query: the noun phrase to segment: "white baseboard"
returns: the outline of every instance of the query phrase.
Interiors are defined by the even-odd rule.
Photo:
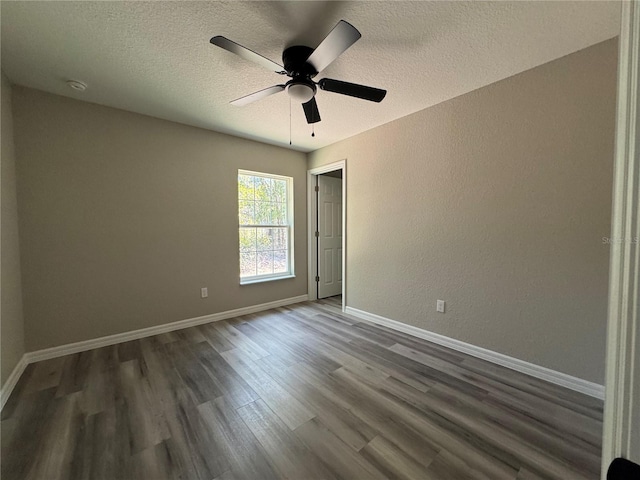
[[[213,322],[224,320],[288,305],[308,301],[308,294],[298,296],[212,314],[178,321],[160,325],[73,343],[25,353],[1,389],[1,409],[9,397],[26,366],[30,363],[45,360],[102,347],[173,331]]]
[[[136,330],[121,333],[84,341],[63,345],[26,353],[28,363],[49,359],[111,345],[195,326],[242,316],[296,303],[307,301],[307,294],[265,303],[207,315]]]
[[[604,386],[544,367],[464,342],[419,328],[351,307],[347,306],[344,312],[363,320],[390,328],[452,349],[511,369],[570,389],[599,399],[604,399]]]
[[[1,411],[7,401],[21,376],[29,362],[28,362],[25,354],[20,359],[7,379],[0,389],[0,409]]]

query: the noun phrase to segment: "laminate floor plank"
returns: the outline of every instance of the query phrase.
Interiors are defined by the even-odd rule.
[[[201,325],[197,327],[201,332],[205,338],[207,342],[211,344],[214,349],[218,352],[222,352],[234,349],[235,345],[232,343],[215,328],[213,323],[211,324],[207,324]]]
[[[52,480],[57,480],[69,478],[74,457],[74,451],[77,444],[83,418],[78,405],[78,393],[54,399],[49,411],[50,415],[47,420],[45,429],[42,431],[41,448],[44,454],[36,456],[28,471],[25,480],[39,480],[44,478]]]
[[[198,359],[224,397],[228,399],[234,406],[239,407],[247,404],[259,399],[258,395],[241,376],[237,375],[233,368],[216,352],[210,348],[206,342],[202,342],[191,346],[191,349]]]
[[[392,442],[381,436],[377,436],[368,443],[360,452],[363,457],[370,463],[389,478],[401,480],[409,480],[423,478],[428,478],[425,474],[425,465],[417,462]]]
[[[219,397],[223,395],[223,390],[213,380],[198,358],[194,354],[190,348],[190,344],[183,342],[174,342],[164,347],[172,361],[174,367],[181,379],[193,396],[196,404],[201,404]]]
[[[330,398],[333,404],[349,411],[352,415],[374,430],[383,433],[386,438],[392,441],[416,461],[426,466],[441,448],[427,438],[423,437],[411,426],[404,424],[392,410],[385,410],[355,389],[350,389],[330,376],[323,378],[309,366],[301,364],[289,369],[290,378],[297,378],[299,382],[304,382],[321,390],[324,396]]]
[[[238,413],[267,453],[271,462],[283,478],[292,479],[324,479],[329,480],[338,479],[320,460],[315,454],[301,443],[299,439],[268,407],[263,401],[259,400],[238,409]]]
[[[426,366],[433,366],[444,372],[450,377],[469,384],[490,393],[494,398],[506,398],[510,401],[522,398],[525,405],[540,405],[539,412],[546,416],[551,412],[559,412],[566,417],[571,417],[570,425],[587,425],[591,427],[590,432],[579,432],[580,434],[587,433],[599,439],[601,435],[602,402],[574,392],[563,392],[562,396],[551,394],[560,387],[543,382],[538,379],[530,378],[519,372],[512,372],[506,368],[487,364],[483,370],[478,367],[480,360],[469,358],[458,364],[448,364],[439,362],[422,353],[398,344],[389,349]],[[594,407],[594,401],[600,403],[600,408]],[[588,417],[596,421],[584,421],[584,417]],[[502,377],[495,372],[502,372]],[[574,409],[570,406],[575,402]]]
[[[522,468],[519,473],[516,480],[546,480],[546,478],[542,476],[525,468]]]
[[[292,329],[282,332],[278,335],[273,334],[268,328],[265,328],[264,324],[258,324],[258,328],[263,328],[263,333],[270,335],[273,339],[278,341],[279,348],[275,353],[279,354],[284,353],[291,358],[299,362],[313,363],[314,366],[326,373],[336,370],[342,365],[334,359],[327,356],[321,351],[316,348],[319,342],[314,336],[304,332],[299,333],[292,339]]]
[[[600,470],[600,464],[598,460],[599,451],[579,437],[567,437],[561,438],[557,429],[549,429],[547,425],[535,421],[530,418],[508,410],[497,408],[481,400],[466,396],[443,385],[438,385],[429,391],[428,397],[435,398],[461,410],[467,409],[469,415],[482,420],[484,423],[517,435],[521,443],[532,446],[544,445],[547,451],[546,455],[553,457],[558,461],[562,461],[579,466],[578,469],[588,472],[592,475],[596,475]],[[422,402],[419,408],[426,409],[431,408],[427,402]],[[525,457],[533,460],[532,456],[525,455]]]
[[[206,341],[206,338],[203,333],[201,329],[196,326],[180,330],[174,332],[179,339],[187,342],[193,344],[200,343]]]
[[[250,359],[243,360],[241,352],[234,350],[222,353],[223,357],[232,367],[251,387],[260,397],[290,429],[294,429],[305,422],[314,417],[314,413],[310,412],[307,408],[281,386],[258,365]]]
[[[156,445],[169,437],[168,427],[162,412],[161,406],[157,401],[147,379],[142,376],[139,359],[121,363],[119,372],[130,430],[131,440],[131,452],[136,453]]]
[[[439,480],[493,480],[493,477],[487,475],[465,462],[465,460],[445,450],[440,453],[431,463],[426,470],[426,478],[435,478]],[[515,479],[517,477],[511,477]]]
[[[318,455],[327,467],[335,473],[339,478],[352,479],[362,479],[381,480],[389,478],[338,438],[318,419],[314,418],[295,429],[296,434],[306,445],[310,449]]]
[[[405,334],[365,322],[342,312],[340,296],[313,302],[306,302],[64,356],[28,365],[2,411],[0,477],[4,480],[260,480],[363,480],[376,479],[433,480],[590,480],[599,478],[603,406],[601,401]]]
[[[267,459],[267,455],[256,438],[251,432],[234,408],[222,398],[214,400],[198,406],[199,411],[214,437],[217,443],[223,449],[226,460],[230,463],[231,472],[239,478],[271,480],[279,477]]]
[[[319,339],[337,349],[355,358],[403,381],[421,390],[426,391],[433,382],[427,378],[407,369],[403,366],[398,364],[394,364],[381,357],[372,355],[360,346],[363,345],[373,345],[366,342],[360,343],[353,341],[346,341],[342,337],[325,335],[318,331],[317,335]]]
[[[151,387],[155,399],[161,409],[170,412],[178,407],[178,397],[183,391],[188,388],[185,382],[174,365],[174,361],[172,355],[168,352],[173,349],[166,343],[152,340],[157,337],[151,337],[149,338],[140,340],[143,353],[143,361],[146,367],[145,372],[145,377]]]
[[[65,363],[67,359],[66,357],[60,357],[39,362],[29,365],[28,383],[24,386],[24,393],[29,393],[54,387],[58,387],[61,379]]]
[[[92,362],[92,351],[86,351],[66,356],[63,366],[60,380],[56,394],[59,397],[84,390]]]
[[[374,385],[367,385],[364,379],[360,378],[345,370],[341,369],[333,374],[343,382],[346,388],[350,388],[359,392],[369,402],[368,409],[374,408],[379,411],[378,418],[386,417],[404,425],[409,425],[425,438],[431,439],[440,452],[445,450],[456,452],[464,456],[473,468],[484,473],[494,480],[510,480],[514,478],[519,466],[516,458],[509,452],[497,449],[493,445],[482,442],[478,436],[435,412],[431,412],[428,415],[390,395],[386,395],[378,390]],[[357,416],[363,410],[359,408],[355,412]]]
[[[501,450],[517,459],[519,464],[533,464],[546,474],[553,477],[579,479],[588,478],[582,470],[583,466],[573,468],[568,466],[566,459],[556,457],[556,452],[542,451],[525,436],[521,436],[519,442],[517,434],[502,427],[499,423],[486,421],[477,412],[450,396],[442,397],[434,394],[435,388],[425,394],[427,408],[480,439],[495,451]]]
[[[523,437],[530,439],[530,443],[546,445],[554,455],[560,455],[565,458],[570,457],[579,465],[590,466],[593,473],[599,471],[599,463],[596,453],[598,448],[583,440],[585,432],[579,428],[586,422],[580,421],[568,426],[563,437],[558,436],[558,430],[550,428],[548,424],[533,419],[514,410],[496,407],[494,403],[484,401],[489,396],[488,392],[484,397],[477,395],[469,395],[458,389],[454,389],[443,384],[439,384],[431,389],[428,396],[414,396],[410,399],[404,398],[419,408],[430,409],[423,401],[438,392],[445,396],[445,400],[454,404],[459,403],[464,399],[465,408],[473,404],[474,417],[485,417],[498,426],[505,425]],[[465,377],[457,372],[454,374],[460,378]],[[402,351],[394,347],[391,349],[397,352]],[[446,365],[442,370],[447,371]]]
[[[140,359],[142,356],[141,344],[140,340],[134,340],[130,341],[124,342],[117,345],[117,353],[118,359],[121,363]]]
[[[177,465],[176,469],[186,478],[196,480],[209,480],[227,471],[231,467],[224,454],[225,449],[215,438],[211,430],[209,429],[193,401],[192,396],[184,389],[180,389],[175,392],[175,408],[168,408],[163,412],[169,429],[170,437],[165,443],[173,463]]]
[[[444,365],[440,362],[435,366],[430,366],[398,353],[394,350],[382,348],[376,345],[363,343],[359,341],[354,341],[350,344],[360,347],[365,352],[375,358],[376,357],[392,365],[397,365],[403,367],[406,371],[410,372],[422,381],[426,380],[431,385],[438,383],[443,383],[461,391],[477,395],[483,395],[487,393],[482,387],[470,383],[456,376],[445,370],[445,367],[455,368],[449,365]]]
[[[312,383],[304,383],[290,372],[266,368],[267,372],[296,398],[313,412],[320,421],[340,439],[356,451],[362,448],[379,433],[376,430],[359,419],[337,402],[333,401],[331,395],[326,393],[325,389],[319,388]]]
[[[70,479],[108,480],[116,478],[128,470],[127,462],[129,457],[129,442],[128,431],[124,428],[119,428],[116,407],[95,414],[84,417],[77,439],[71,467]]]
[[[594,419],[602,419],[603,406],[601,401],[591,397],[587,397],[577,392],[555,385],[519,372],[512,372],[502,366],[494,365],[479,359],[469,358],[462,361],[462,366],[469,371],[480,374],[497,382],[503,382],[519,391],[532,394],[561,406],[565,406],[577,412]]]
[[[282,344],[276,336],[257,328],[254,322],[246,321],[236,325],[236,327],[255,342],[263,346],[269,353],[268,357],[264,357],[260,360],[262,361],[266,358],[278,358],[282,365],[290,366],[302,361],[300,357],[288,349],[284,348]]]
[[[233,345],[237,349],[241,350],[248,359],[257,360],[269,354],[266,350],[246,336],[240,331],[225,321],[214,323],[214,328]]]
[[[398,342],[387,335],[374,330],[370,330],[362,327],[362,324],[346,324],[336,320],[329,315],[321,313],[317,314],[312,317],[304,317],[296,316],[292,317],[298,322],[306,324],[311,328],[320,330],[329,335],[337,336],[350,341],[357,339],[378,344],[384,347],[388,347]]]
[[[33,461],[44,453],[42,443],[48,422],[52,420],[56,387],[45,390],[40,390],[29,395],[21,395],[22,401],[19,408],[15,409],[12,417],[2,421],[2,456],[0,464],[0,478],[25,479]],[[5,439],[5,426],[6,422],[12,422],[10,433]]]
[[[565,435],[576,436],[589,443],[595,450],[599,451],[601,447],[602,431],[602,420],[589,419],[581,413],[564,406],[560,406],[546,398],[542,398],[519,391],[511,391],[510,393],[502,392],[492,392],[486,397],[485,402],[494,404],[506,410],[515,410],[531,417],[542,423],[546,423],[551,428],[556,428]]]
[[[137,453],[130,459],[129,472],[129,478],[136,478],[142,480],[179,480],[183,478],[179,466],[174,463],[169,449],[168,442],[162,440],[162,442],[149,448]]]

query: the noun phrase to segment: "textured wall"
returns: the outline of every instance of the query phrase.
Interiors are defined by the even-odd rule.
[[[346,158],[348,163],[347,208],[347,303],[354,307],[599,383],[604,381],[605,342],[609,246],[602,243],[610,230],[610,220],[616,86],[617,42],[610,40],[309,154],[309,168]],[[447,314],[435,313],[436,298],[447,301]]]
[[[12,110],[12,87],[2,73],[1,78],[1,200],[1,257],[0,261],[1,279],[1,309],[0,313],[1,361],[1,373],[0,384],[4,384],[13,369],[24,353],[24,339],[19,246],[15,164]]]
[[[14,112],[20,222],[22,238],[25,333],[27,350],[34,350],[296,296],[307,293],[306,252],[306,161],[305,154],[24,88],[14,88]],[[246,286],[239,286],[237,211],[237,169],[242,168],[294,177],[296,278]],[[200,287],[209,288],[209,298],[200,299]]]

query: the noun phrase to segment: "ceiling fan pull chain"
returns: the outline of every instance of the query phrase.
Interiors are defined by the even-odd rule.
[[[291,97],[289,97],[290,109],[290,145],[292,145],[292,135],[291,130],[292,132],[291,124],[292,126],[291,113]]]
[[[312,132],[311,136],[314,137],[315,137],[315,124],[312,124]]]

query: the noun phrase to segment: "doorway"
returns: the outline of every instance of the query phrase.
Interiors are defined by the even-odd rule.
[[[316,199],[317,209],[316,216],[317,220],[316,239],[317,263],[317,298],[322,299],[342,295],[342,169],[321,174],[316,176]]]
[[[346,205],[346,162],[342,161],[308,171],[308,195],[309,243],[308,250],[309,268],[309,300],[330,299],[336,303],[340,302],[343,312],[346,306]]]

